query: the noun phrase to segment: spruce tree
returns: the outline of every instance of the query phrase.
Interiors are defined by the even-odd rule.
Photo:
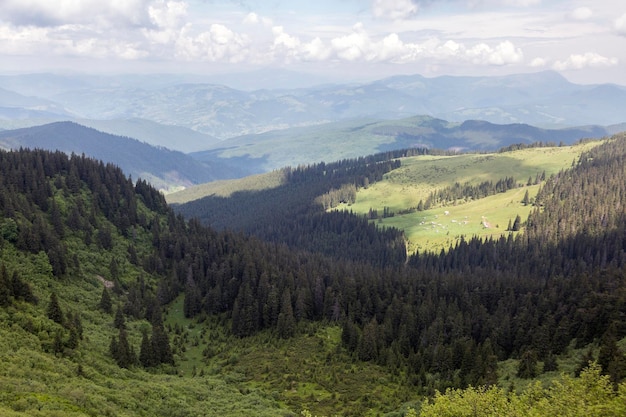
[[[63,324],[64,320],[63,313],[59,304],[57,296],[55,292],[51,292],[50,299],[47,311],[48,318],[56,322],[56,323]]]
[[[112,312],[112,302],[108,289],[104,287],[98,307],[103,311],[109,314],[113,313]]]
[[[521,378],[528,379],[534,378],[538,375],[537,366],[537,356],[535,352],[531,350],[526,350],[522,355],[520,359],[518,367],[517,376]]]
[[[122,309],[120,305],[118,305],[116,311],[114,321],[114,327],[120,329],[125,328],[125,320]]]
[[[149,336],[148,337],[148,332],[144,329],[142,337],[142,341],[140,347],[139,362],[145,367],[151,367],[157,365],[156,360],[152,343]]]
[[[137,362],[137,360],[134,349],[130,345],[128,341],[128,336],[124,328],[120,328],[116,347],[114,351],[115,353],[114,358],[119,366],[123,368],[128,368],[133,365]]]
[[[291,297],[290,292],[287,287],[283,293],[281,311],[278,316],[277,325],[277,329],[279,337],[286,339],[292,337],[295,333],[295,328],[296,324],[291,303]]]
[[[158,326],[153,326],[151,339],[153,352],[155,359],[156,364],[164,363],[169,364],[174,364],[174,360],[172,352],[170,345],[168,336],[165,330],[162,325],[156,325]]]
[[[4,264],[0,264],[0,307],[4,307],[10,305],[11,287],[9,279],[8,273]]]

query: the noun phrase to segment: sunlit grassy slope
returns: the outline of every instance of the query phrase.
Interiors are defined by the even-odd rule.
[[[420,200],[425,201],[432,192],[452,185],[456,182],[476,184],[486,181],[496,182],[504,177],[513,177],[521,187],[474,201],[458,200],[453,204],[424,211],[390,217],[376,221],[382,226],[391,226],[404,230],[408,241],[409,252],[429,250],[438,251],[453,245],[463,236],[467,239],[475,235],[497,237],[506,232],[509,220],[513,221],[517,215],[526,218],[533,206],[521,204],[526,190],[532,200],[540,186],[527,186],[528,181],[545,172],[547,177],[571,166],[582,152],[601,142],[590,142],[573,146],[541,148],[531,148],[509,152],[485,154],[464,154],[453,156],[419,156],[402,159],[401,167],[385,175],[384,180],[358,191],[356,202],[350,206],[342,205],[338,209],[348,209],[358,214],[365,214],[374,208],[381,215],[385,206],[395,213],[417,206]]]
[[[255,175],[239,179],[229,180],[221,180],[198,185],[173,193],[166,195],[167,202],[171,204],[181,204],[211,195],[223,197],[228,197],[238,191],[248,191],[268,189],[280,186],[284,181],[284,175],[282,171],[278,170],[267,173]]]

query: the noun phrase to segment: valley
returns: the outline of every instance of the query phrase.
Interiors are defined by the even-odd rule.
[[[142,179],[134,183],[118,168],[81,156],[38,151],[1,152],[0,287],[1,381],[0,411],[6,415],[293,415],[400,416],[418,412],[425,416],[453,397],[436,396],[436,392],[473,396],[470,387],[488,385],[502,390],[491,394],[521,402],[529,389],[543,400],[527,406],[547,413],[559,384],[569,384],[584,399],[590,388],[602,393],[575,407],[595,407],[597,400],[617,414],[624,398],[610,384],[623,384],[625,338],[621,317],[626,297],[623,272],[623,213],[608,207],[623,207],[625,137],[619,135],[600,141],[588,141],[572,147],[523,147],[492,154],[447,155],[410,150],[281,171],[281,177],[266,180],[269,188],[241,191],[222,183],[221,196],[204,197],[171,209],[159,192]],[[401,231],[344,210],[326,211],[314,201],[356,182],[361,190],[383,193],[385,182],[407,185],[406,178],[432,173],[437,160],[455,180],[484,183],[483,173],[490,163],[498,177],[517,160],[531,181],[503,181],[506,192],[421,212],[422,216],[446,209],[451,220],[483,214],[499,200],[513,202],[514,212],[533,205],[518,232],[506,232],[504,237],[467,235],[439,253],[435,247],[407,254]],[[179,214],[197,201],[205,214],[219,214],[224,225],[233,220],[249,228],[245,234],[229,228],[214,229]],[[520,206],[521,191],[529,191],[529,205]],[[417,195],[393,207],[412,206]],[[234,203],[240,213],[223,209]]]

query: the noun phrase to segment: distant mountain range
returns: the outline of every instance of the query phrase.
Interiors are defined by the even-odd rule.
[[[39,74],[0,76],[0,147],[34,147],[86,154],[118,165],[131,176],[145,178],[158,188],[168,189],[221,179],[231,179],[290,166],[358,157],[384,151],[414,147],[490,151],[515,143],[549,142],[569,144],[581,138],[606,136],[626,129],[626,87],[614,85],[575,85],[553,71],[496,77],[447,77],[428,78],[418,75],[398,76],[367,83],[321,85],[312,87],[286,88],[298,85],[296,75],[277,73],[275,83],[284,80],[285,88],[246,90],[209,82],[220,80],[201,76],[170,75],[70,76]],[[261,72],[251,75],[262,85],[270,85],[271,74]],[[252,87],[253,79],[238,85]]]
[[[135,139],[105,133],[71,122],[57,122],[49,124],[13,130],[0,131],[0,147],[14,149],[21,148],[35,148],[51,150],[59,150],[68,154],[82,154],[117,165],[136,180],[140,177],[148,181],[156,187],[166,191],[219,179],[241,176],[236,169],[218,161],[207,164],[200,162],[181,152],[153,146]]]
[[[293,85],[293,78],[285,77],[285,88],[241,90],[206,81],[211,78],[196,76],[137,75],[112,77],[80,76],[73,77],[41,74],[0,77],[0,127],[7,127],[1,120],[44,118],[66,121],[69,114],[75,120],[146,120],[162,125],[183,127],[220,139],[287,128],[308,126],[351,119],[399,119],[421,114],[456,122],[480,120],[501,124],[522,123],[548,128],[559,128],[586,125],[610,125],[626,122],[626,87],[611,84],[595,85],[579,85],[571,83],[555,72],[546,72],[495,77],[445,77],[428,78],[418,75],[398,76],[367,83],[351,84],[331,84],[302,88],[286,88]],[[249,88],[255,77],[267,84],[267,74],[250,76]],[[181,150],[173,138],[168,148]],[[114,133],[128,135],[127,127]],[[10,92],[17,96],[11,101]]]

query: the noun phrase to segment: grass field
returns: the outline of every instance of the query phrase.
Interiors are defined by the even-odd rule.
[[[408,241],[408,249],[412,254],[416,251],[435,251],[446,250],[460,240],[462,235],[466,240],[474,236],[497,238],[504,234],[511,233],[506,231],[509,221],[513,221],[518,214],[524,220],[534,206],[530,205],[524,206],[521,202],[527,189],[532,199],[539,189],[539,185],[515,189],[510,191],[467,203],[403,215],[399,215],[379,220],[378,224],[382,226],[392,226],[404,231]]]
[[[509,220],[513,221],[518,214],[525,220],[533,206],[520,203],[527,190],[532,200],[540,188],[536,185],[527,186],[528,178],[533,180],[544,172],[547,177],[571,166],[581,153],[601,142],[591,142],[574,146],[539,148],[532,148],[502,153],[480,154],[464,154],[453,156],[419,156],[402,159],[402,166],[386,174],[384,180],[358,191],[356,202],[351,205],[342,205],[337,209],[347,209],[359,214],[367,214],[371,208],[381,214],[386,206],[393,212],[416,207],[420,200],[425,201],[432,192],[452,185],[456,182],[476,184],[486,181],[496,181],[512,176],[521,187],[474,201],[457,200],[454,204],[423,211],[376,220],[380,226],[391,226],[404,230],[408,241],[407,245],[409,252],[422,251],[440,251],[453,245],[463,236],[467,239],[473,236],[497,237],[506,232]]]

